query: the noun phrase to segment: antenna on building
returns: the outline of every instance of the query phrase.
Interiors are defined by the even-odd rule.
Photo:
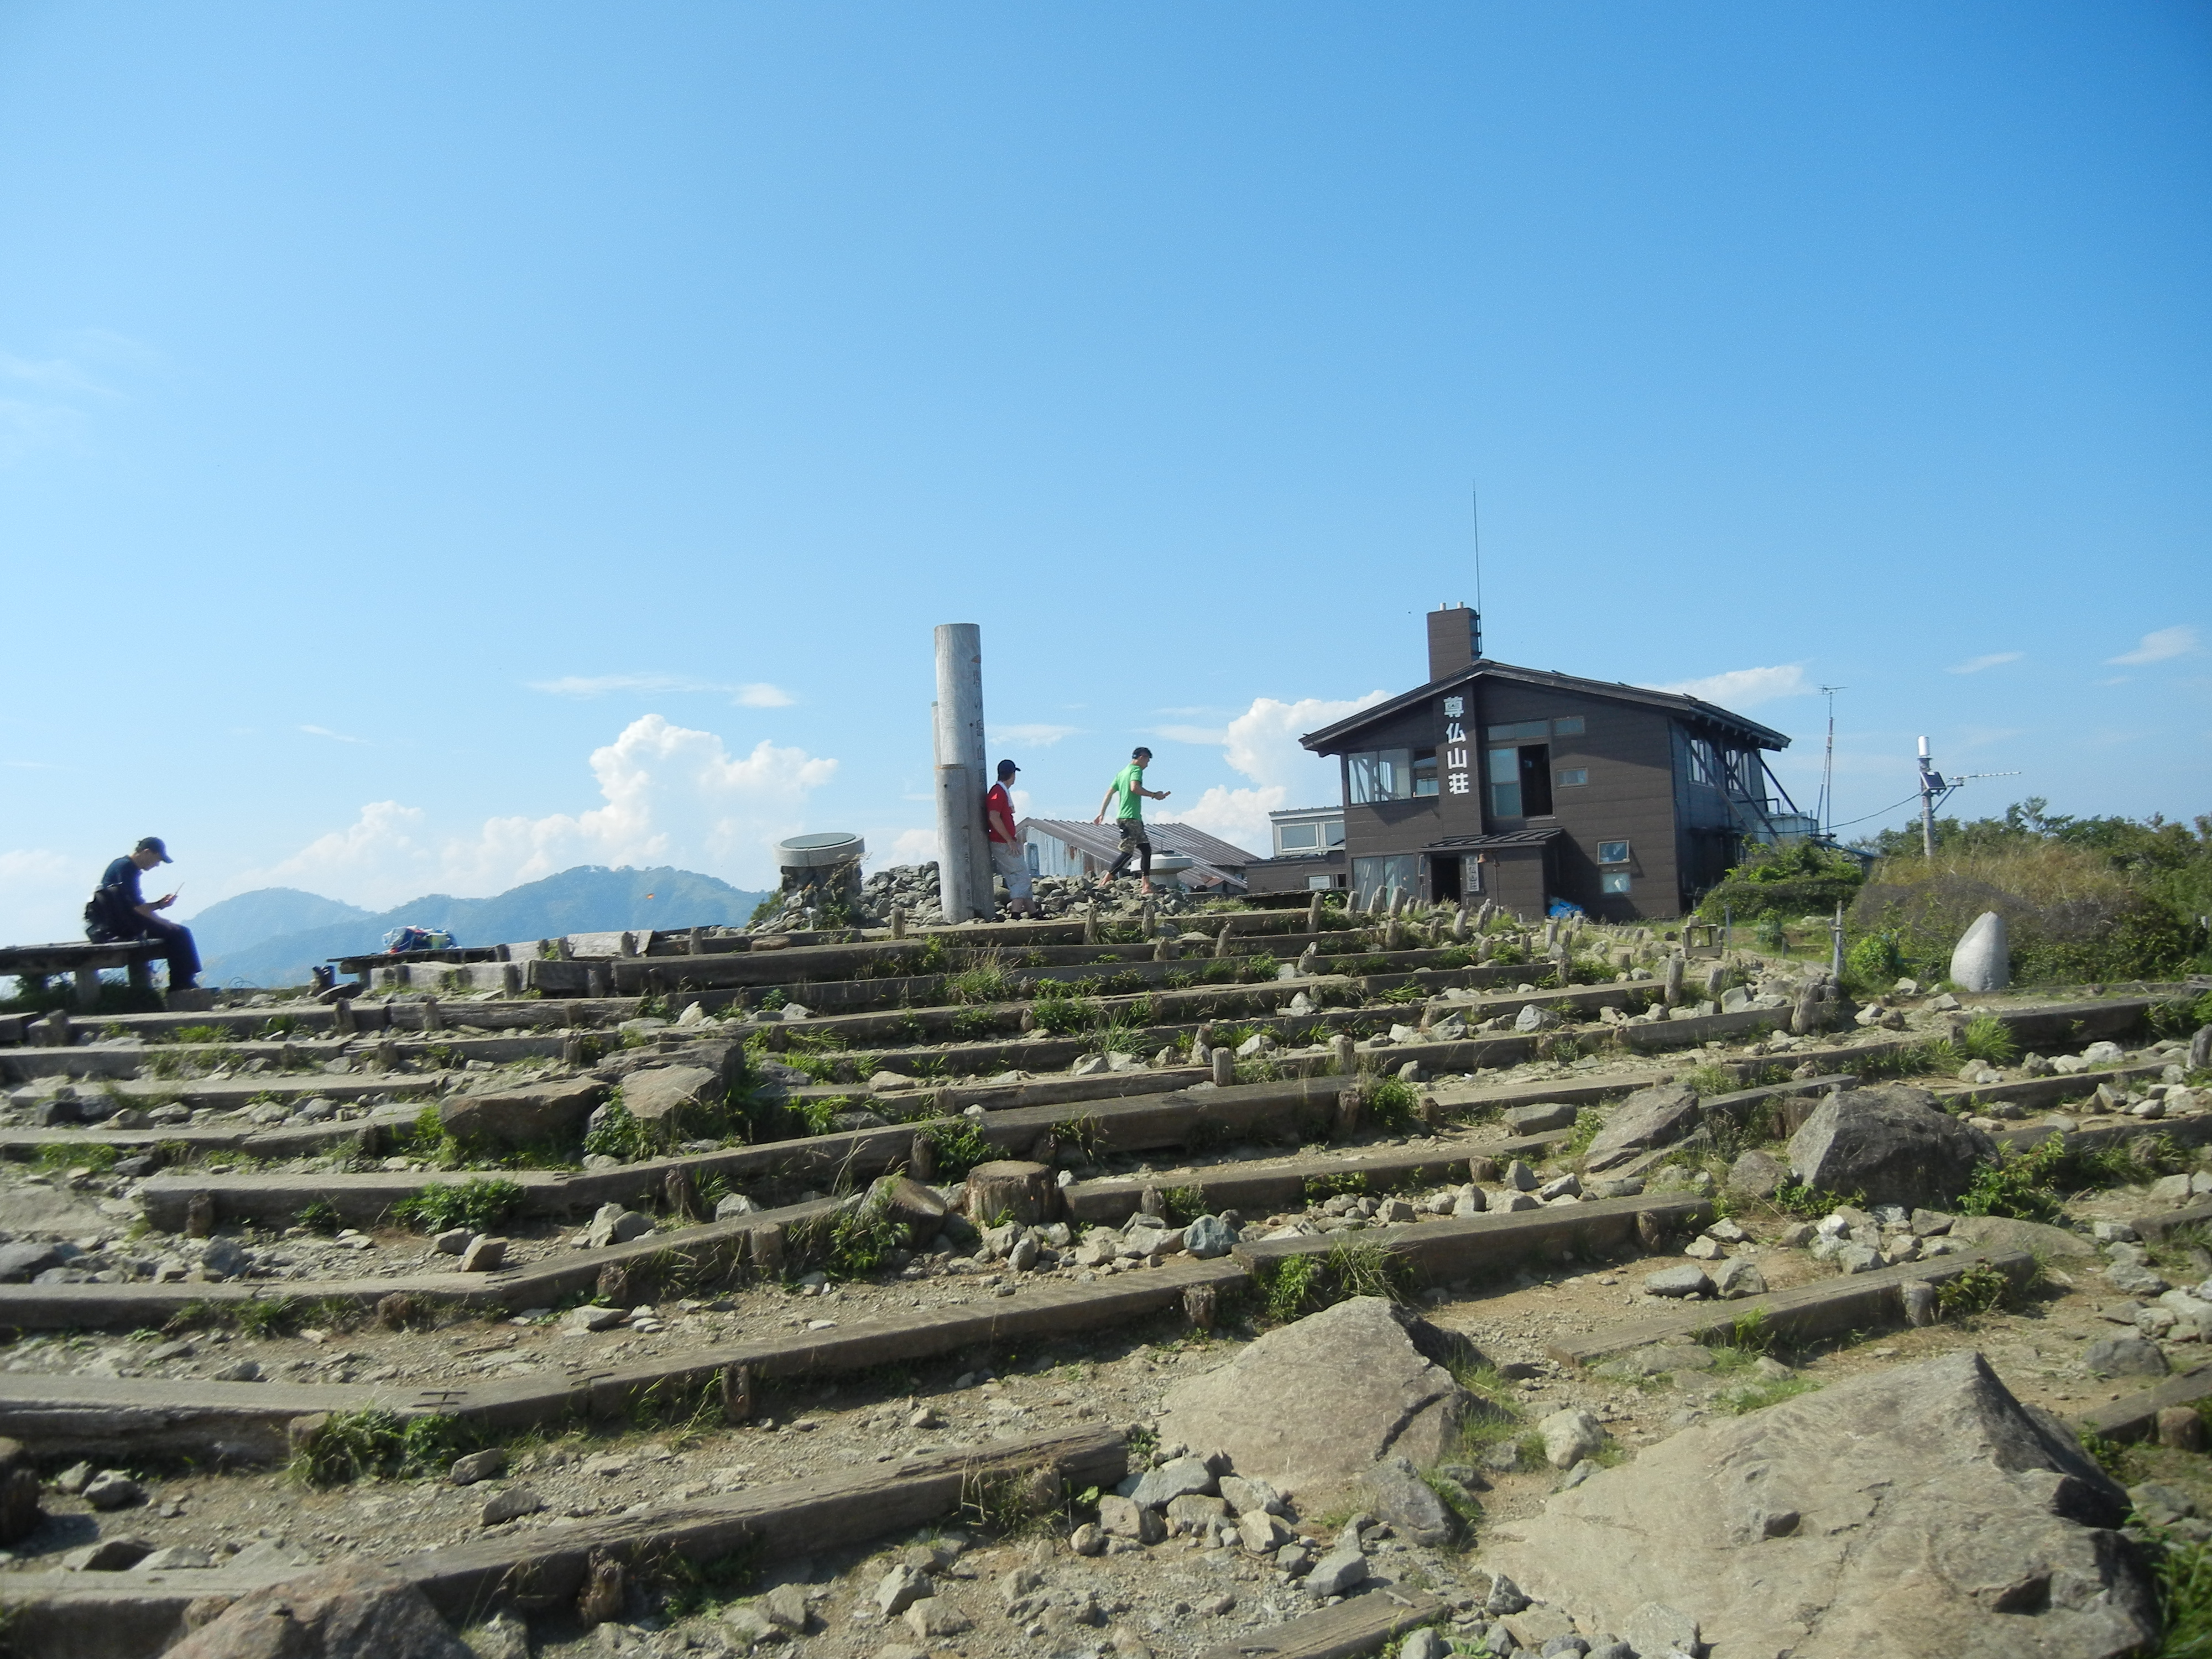
[[[1834,696],[1846,686],[1824,686],[1819,689],[1827,701],[1827,720],[1826,739],[1820,802],[1816,807],[1815,820],[1824,838],[1827,836],[1832,818],[1832,775],[1835,730]]]
[[[1474,608],[1479,620],[1483,611],[1482,567],[1480,531],[1479,482],[1470,479],[1471,521],[1476,597]]]

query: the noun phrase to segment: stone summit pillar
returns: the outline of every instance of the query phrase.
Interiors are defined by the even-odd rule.
[[[936,704],[934,708],[936,790],[939,822],[940,900],[949,923],[994,915],[993,879],[982,805],[990,778],[986,754],[981,686],[980,626],[973,623],[947,623],[935,628]]]

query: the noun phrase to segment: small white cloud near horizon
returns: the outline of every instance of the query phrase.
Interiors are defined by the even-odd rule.
[[[2184,624],[2152,631],[2143,635],[2135,649],[2106,659],[2109,665],[2136,666],[2147,665],[2194,653],[2200,641],[2197,628]]]
[[[357,737],[341,733],[319,725],[310,724],[301,724],[295,728],[303,733],[343,743],[365,745],[368,740]]]
[[[1020,723],[994,728],[988,734],[989,739],[999,744],[1018,744],[1037,748],[1048,748],[1080,732],[1081,728],[1071,726],[1041,723]]]
[[[790,693],[769,683],[726,684],[670,674],[647,673],[592,676],[567,676],[551,680],[528,683],[529,689],[550,695],[587,698],[623,691],[646,693],[678,692],[711,692],[728,695],[738,707],[777,708],[793,706],[798,700]]]
[[[716,734],[677,726],[656,714],[641,717],[589,757],[603,804],[574,814],[494,817],[472,832],[439,834],[422,808],[389,800],[366,804],[354,823],[321,836],[270,866],[241,872],[231,890],[271,884],[298,885],[377,909],[437,890],[471,896],[495,893],[580,864],[630,865],[681,863],[750,888],[773,887],[776,878],[769,848],[777,838],[805,828],[801,811],[808,795],[833,779],[839,763],[763,739],[749,754],[733,757]]]
[[[1807,683],[1802,664],[1744,668],[1662,685],[1654,689],[1674,694],[1686,696],[1729,709],[1746,709],[1778,698],[1810,694],[1817,689]]]
[[[2026,654],[2019,650],[1982,654],[1948,668],[1946,672],[1956,675],[1969,675],[2022,659]]]

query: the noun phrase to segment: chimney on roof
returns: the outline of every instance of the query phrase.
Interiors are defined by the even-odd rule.
[[[1449,604],[1426,615],[1430,681],[1443,680],[1470,667],[1481,658],[1480,613],[1461,604]]]

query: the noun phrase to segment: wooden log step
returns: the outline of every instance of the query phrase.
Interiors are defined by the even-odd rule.
[[[1666,1230],[1703,1226],[1713,1218],[1710,1200],[1677,1194],[1648,1195],[1547,1206],[1535,1210],[1278,1238],[1239,1241],[1231,1257],[1249,1272],[1261,1274],[1292,1255],[1324,1255],[1341,1244],[1376,1247],[1406,1261],[1420,1284],[1443,1284],[1522,1265],[1533,1258],[1613,1250],[1638,1241],[1639,1218],[1647,1217]]]
[[[2077,1419],[2081,1431],[2125,1443],[2149,1437],[2155,1434],[2157,1417],[2161,1411],[2176,1406],[2192,1406],[2212,1396],[2212,1362],[2206,1362],[2167,1378],[2151,1388],[2093,1408]]]
[[[2200,1202],[2159,1213],[2133,1218],[2129,1224],[2145,1240],[2154,1240],[2172,1231],[2194,1227],[2212,1227],[2212,1202]]]
[[[1899,1286],[1916,1280],[1940,1285],[1978,1265],[1995,1266],[2018,1286],[2030,1282],[2037,1267],[2028,1253],[1971,1251],[1850,1275],[1840,1275],[1764,1296],[1730,1301],[1700,1301],[1673,1312],[1615,1325],[1596,1333],[1555,1336],[1547,1352],[1560,1362],[1581,1366],[1655,1344],[1724,1340],[1741,1321],[1757,1320],[1775,1336],[1799,1340],[1841,1330],[1870,1329],[1904,1318]]]
[[[1381,1650],[1397,1637],[1443,1619],[1450,1609],[1435,1595],[1408,1585],[1370,1581],[1362,1592],[1339,1603],[1202,1650],[1197,1659],[1352,1659]]]
[[[2098,1122],[2070,1132],[2062,1132],[2045,1123],[2000,1130],[1992,1136],[2002,1148],[2016,1153],[2027,1152],[2053,1135],[2063,1133],[2065,1146],[2071,1151],[2089,1151],[2125,1145],[2142,1138],[2162,1137],[2179,1146],[2196,1146],[2212,1142],[2212,1112],[2200,1112],[2183,1116],[2144,1121],[2128,1117]]]
[[[2031,1109],[2045,1109],[2092,1093],[2100,1083],[2123,1083],[2139,1077],[2154,1079],[2161,1074],[2165,1061],[2149,1064],[2124,1066],[1984,1085],[1947,1085],[1932,1090],[1944,1105],[1970,1109],[2000,1103],[2017,1104]]]
[[[1137,1212],[1146,1189],[1198,1191],[1210,1213],[1233,1208],[1248,1217],[1304,1206],[1310,1182],[1333,1182],[1361,1176],[1366,1191],[1379,1194],[1407,1186],[1459,1184],[1469,1179],[1468,1159],[1478,1156],[1503,1159],[1541,1158],[1572,1132],[1562,1130],[1529,1137],[1432,1140],[1251,1164],[1228,1163],[1072,1183],[1061,1188],[1061,1198],[1071,1220],[1119,1224]]]
[[[405,1387],[9,1375],[0,1388],[0,1435],[21,1440],[44,1455],[119,1459],[157,1451],[216,1465],[263,1464],[282,1461],[289,1453],[285,1426],[293,1418],[313,1413],[383,1409],[405,1413],[436,1409],[437,1400]]]
[[[490,1531],[481,1538],[388,1562],[391,1571],[422,1590],[444,1618],[462,1624],[507,1608],[527,1614],[574,1603],[596,1553],[603,1551],[634,1571],[649,1571],[675,1557],[702,1563],[747,1549],[768,1561],[844,1547],[951,1516],[980,1483],[1052,1470],[1062,1491],[1115,1485],[1127,1471],[1127,1450],[1118,1432],[1093,1431],[1009,1439],[750,1488],[722,1496],[571,1523]],[[288,1568],[247,1575],[227,1570],[154,1574],[40,1572],[0,1576],[0,1606],[7,1609],[11,1644],[21,1659],[150,1659],[182,1637],[188,1607],[200,1597],[231,1598],[312,1570]]]

